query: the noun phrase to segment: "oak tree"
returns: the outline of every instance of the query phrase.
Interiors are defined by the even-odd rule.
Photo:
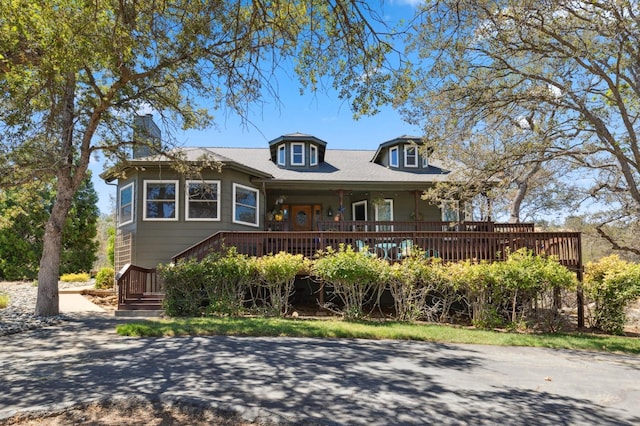
[[[456,126],[480,131],[485,119],[507,126],[534,111],[542,111],[543,116],[553,118],[551,150],[560,154],[570,167],[579,166],[581,172],[573,172],[569,177],[584,176],[589,179],[584,191],[593,203],[601,207],[596,225],[599,232],[617,249],[640,253],[639,241],[621,241],[611,231],[610,225],[621,224],[637,233],[640,210],[640,147],[638,139],[638,122],[640,111],[640,28],[638,24],[640,9],[637,2],[629,0],[605,0],[594,2],[562,0],[431,0],[425,2],[416,25],[416,34],[412,41],[414,48],[421,54],[423,66],[419,75],[424,84],[423,90],[417,90],[435,102],[446,98],[451,119],[457,121]]]
[[[246,117],[249,107],[266,99],[278,99],[278,86],[274,76],[283,63],[295,70],[302,89],[315,90],[326,84],[332,85],[344,99],[351,101],[355,113],[371,114],[390,97],[385,89],[391,78],[387,56],[393,47],[379,30],[384,29],[383,22],[364,0],[241,1],[137,0],[51,0],[45,1],[5,0],[0,10],[0,185],[12,185],[30,181],[37,176],[50,176],[55,179],[56,195],[45,229],[42,255],[39,267],[36,315],[54,315],[58,313],[58,282],[62,230],[74,195],[80,187],[92,155],[100,152],[113,162],[125,161],[132,144],[132,116],[145,106],[158,112],[165,129],[206,128],[215,122],[212,112],[225,108]],[[167,136],[160,146],[153,146],[156,152],[166,152],[176,142]]]

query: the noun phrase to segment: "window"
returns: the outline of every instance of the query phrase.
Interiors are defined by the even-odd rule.
[[[233,195],[234,199],[233,208],[233,222],[253,226],[259,226],[258,219],[258,213],[259,209],[258,200],[258,190],[237,184],[233,183]]]
[[[286,165],[286,146],[283,144],[282,144],[278,146],[278,165]]]
[[[302,143],[292,143],[291,146],[291,164],[294,165],[303,165],[305,164],[304,157],[304,144]]]
[[[429,166],[428,158],[425,154],[422,158],[422,167],[424,168],[428,168]]]
[[[186,186],[187,197],[186,198],[186,220],[220,220],[220,210],[219,195],[220,181],[187,181]]]
[[[393,199],[385,199],[376,203],[374,212],[375,216],[375,221],[386,221],[393,222]],[[393,225],[378,225],[376,231],[393,231]]]
[[[392,167],[398,167],[399,163],[398,154],[398,147],[394,147],[389,150],[389,165]]]
[[[442,220],[445,222],[459,222],[459,202],[454,200],[446,200],[441,203],[442,215]]]
[[[311,147],[310,145],[310,165],[313,166],[317,165],[318,163],[318,149],[317,147],[312,145]]]
[[[135,184],[131,183],[119,189],[119,197],[118,204],[119,208],[118,213],[118,226],[124,225],[133,222],[133,201],[134,185]]]
[[[177,213],[178,181],[160,181],[150,180],[144,182],[144,193],[145,197],[144,208],[144,220],[178,220]]]
[[[355,221],[368,221],[367,203],[367,199],[362,201],[352,203],[352,219]],[[369,229],[365,226],[359,225],[353,225],[353,231],[366,231]]]
[[[405,167],[416,167],[418,166],[417,153],[417,147],[415,146],[405,146],[404,153],[404,162]]]

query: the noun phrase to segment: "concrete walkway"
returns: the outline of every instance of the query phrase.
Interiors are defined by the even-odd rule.
[[[180,401],[240,412],[246,420],[262,419],[299,424],[356,425],[464,424],[621,425],[640,424],[640,361],[639,357],[575,351],[444,344],[423,342],[332,339],[207,337],[163,338],[125,338],[115,334],[115,325],[132,319],[118,318],[106,313],[72,313],[75,319],[62,325],[0,338],[2,375],[0,383],[0,419],[8,417],[17,411],[59,408],[95,399],[140,397],[154,401]]]
[[[84,287],[78,287],[66,289],[59,289],[59,311],[64,314],[73,313],[82,313],[97,312],[103,313],[107,311],[99,306],[93,303],[81,294],[82,290],[87,289],[93,289],[95,286],[88,286]]]

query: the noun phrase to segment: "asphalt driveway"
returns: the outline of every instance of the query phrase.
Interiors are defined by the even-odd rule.
[[[126,338],[115,335],[114,326],[122,320],[103,314],[90,314],[59,326],[0,337],[0,420],[22,410],[61,407],[102,398],[137,396],[154,400],[172,401],[179,400],[239,412],[248,420],[264,419],[301,424],[316,423],[334,425],[470,424],[617,424],[640,424],[640,361],[639,357],[575,351],[443,344],[419,342],[289,338],[200,337],[175,338]]]

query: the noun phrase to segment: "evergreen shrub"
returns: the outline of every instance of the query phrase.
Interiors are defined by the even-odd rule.
[[[617,334],[623,334],[626,317],[625,310],[632,301],[637,300],[640,296],[640,265],[621,260],[616,254],[603,258],[596,262],[590,262],[586,265],[585,272],[584,287],[586,296],[595,304],[590,319],[593,326],[608,333]]]
[[[112,289],[115,285],[115,272],[113,268],[105,267],[100,269],[96,275],[95,284],[95,289]]]

